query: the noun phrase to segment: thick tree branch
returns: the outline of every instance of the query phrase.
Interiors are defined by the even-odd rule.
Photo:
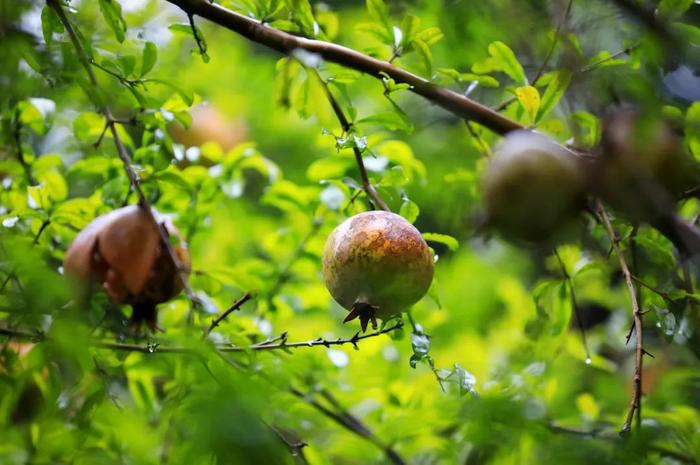
[[[117,153],[123,164],[131,185],[139,200],[139,204],[160,235],[162,246],[164,246],[177,272],[186,293],[194,307],[198,301],[188,283],[188,272],[180,262],[170,242],[167,231],[157,220],[150,205],[141,189],[139,179],[131,164],[131,160],[127,150],[116,128],[117,121],[113,116],[108,104],[103,103],[101,110],[112,135]],[[65,29],[74,48],[77,56],[84,68],[93,87],[98,89],[98,82],[91,65],[93,61],[83,46],[72,24],[58,0],[47,0],[47,5],[53,9]]]
[[[376,59],[349,48],[332,43],[299,37],[267,26],[254,19],[247,17],[205,0],[165,0],[183,9],[187,15],[198,15],[235,32],[253,41],[285,54],[290,55],[294,50],[301,49],[321,56],[324,60],[342,65],[365,73],[379,79],[387,75],[399,83],[410,84],[410,90],[458,116],[474,121],[500,134],[523,128],[521,124],[508,118],[493,110],[454,91],[438,86],[427,80],[382,60]]]
[[[597,201],[597,212],[610,239],[611,243],[619,262],[629,294],[634,322],[634,330],[636,337],[635,362],[635,368],[633,382],[633,395],[621,433],[628,433],[631,429],[631,424],[636,412],[637,428],[641,426],[642,370],[644,350],[643,345],[643,333],[642,314],[637,297],[637,291],[635,287],[633,277],[626,262],[622,251],[619,245],[619,239],[601,202]]]

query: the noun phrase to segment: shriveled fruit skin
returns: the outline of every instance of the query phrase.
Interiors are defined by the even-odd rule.
[[[604,122],[600,147],[602,152],[596,161],[593,180],[595,189],[606,202],[633,221],[654,221],[669,214],[675,210],[675,201],[687,189],[695,186],[700,180],[698,165],[684,150],[680,133],[667,122],[655,115],[646,115],[629,110],[616,113],[608,117]]]
[[[418,230],[402,217],[396,214],[382,211],[372,211],[359,214],[347,219],[333,231],[326,242],[323,254],[323,273],[326,285],[336,302],[350,311],[359,303],[373,308],[374,317],[385,319],[406,310],[424,296],[430,286],[434,271],[433,255]]]
[[[585,193],[585,175],[580,163],[576,157],[543,135],[525,130],[510,132],[495,152],[486,171],[483,181],[483,197],[488,223],[502,234],[506,239],[527,242],[538,242],[552,239],[577,215],[584,203]]]
[[[151,328],[155,328],[155,305],[169,300],[182,290],[182,282],[166,250],[162,245],[159,232],[144,210],[137,206],[128,206],[110,212],[95,219],[77,235],[67,251],[64,261],[65,273],[85,289],[96,283],[102,287],[113,302],[131,304],[134,308],[133,320],[137,323],[144,320]],[[169,235],[179,238],[178,244],[173,249],[181,265],[188,271],[190,266],[190,256],[185,244],[176,228],[153,210],[158,223],[164,223]]]

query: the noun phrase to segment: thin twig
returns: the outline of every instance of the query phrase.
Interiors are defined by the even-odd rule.
[[[143,84],[144,80],[132,80],[125,77],[105,67],[98,63],[92,58],[88,58],[88,62],[93,66],[97,68],[107,74],[115,78],[122,84],[129,87],[134,87],[138,85]]]
[[[643,356],[645,352],[643,348],[643,332],[642,313],[637,300],[637,293],[632,275],[627,264],[619,244],[619,240],[614,230],[607,213],[601,202],[597,200],[597,212],[608,235],[619,262],[629,294],[634,322],[634,327],[636,338],[635,363],[635,369],[633,381],[633,394],[626,418],[621,431],[621,435],[627,433],[631,430],[631,424],[636,411],[636,422],[638,430],[641,426],[642,374]]]
[[[360,175],[364,191],[367,195],[378,208],[387,211],[391,211],[387,205],[370,182],[364,163],[361,150],[353,142],[353,151]],[[343,132],[347,135],[352,134],[352,125],[345,115],[336,98],[334,97],[327,84],[315,68],[313,71],[323,87],[325,94],[335,114],[341,125]]]
[[[22,147],[21,136],[21,129],[22,125],[20,119],[19,111],[17,109],[15,119],[16,117],[15,125],[13,133],[15,141],[17,153],[17,158],[24,171],[26,180],[29,186],[36,184],[36,183],[31,170],[31,166],[27,162],[24,156],[24,152]]]
[[[139,179],[131,164],[131,160],[127,150],[117,130],[116,125],[117,120],[114,118],[108,105],[104,103],[102,111],[113,138],[117,153],[123,164],[133,190],[137,195],[140,207],[156,228],[160,236],[162,244],[165,248],[177,272],[186,294],[193,306],[198,306],[198,301],[188,282],[188,271],[181,264],[169,240],[167,232],[157,220],[150,205],[141,189]],[[91,84],[97,89],[98,82],[90,62],[94,62],[83,47],[77,33],[58,0],[47,0],[47,4],[55,11],[60,21],[63,25],[73,45],[79,60],[83,65]]]
[[[241,297],[237,300],[227,309],[223,312],[216,318],[212,321],[209,327],[205,332],[205,336],[211,333],[211,331],[215,328],[233,312],[240,309],[241,306],[248,301],[253,297],[252,293],[248,292]]]
[[[318,232],[323,222],[316,218],[313,218],[311,228],[301,241],[284,267],[278,272],[277,277],[267,294],[269,299],[275,296],[288,281],[290,278],[290,271],[292,267],[302,255],[309,242]]]
[[[366,439],[383,451],[391,463],[395,465],[407,465],[407,463],[395,450],[392,446],[384,442],[356,417],[340,407],[336,400],[330,404],[338,411],[334,411],[322,404],[310,395],[306,395],[294,388],[290,388],[290,392],[295,396],[328,417],[347,430],[357,435]],[[325,397],[328,399],[327,392]]]
[[[569,0],[569,1],[563,16],[557,25],[552,42],[541,64],[532,81],[531,85],[535,86],[544,73],[547,66],[552,58],[560,37],[561,31],[569,16],[573,4],[573,0]],[[493,108],[496,111],[501,111],[508,107],[512,103],[518,99],[515,97],[511,97]]]
[[[303,450],[308,444],[302,441],[299,437],[298,433],[285,429],[280,428],[270,424],[265,423],[268,428],[287,446],[296,463],[303,465],[308,465],[309,463],[304,454]]]
[[[435,365],[433,358],[428,354],[424,358],[427,362],[436,379],[437,380],[442,391],[446,392],[445,385],[444,387],[443,379],[440,375]],[[420,326],[416,323],[412,316],[410,312],[405,312],[411,325],[414,334],[421,335],[425,336],[429,338],[430,336],[424,332]]]
[[[194,38],[198,47],[200,55],[206,58],[207,50],[206,44],[203,39],[200,35],[195,23],[194,16],[193,14],[188,14],[188,19],[192,32]]]
[[[261,342],[244,347],[227,344],[221,344],[214,346],[218,353],[239,353],[251,351],[262,351],[287,350],[296,348],[327,347],[345,345],[351,345],[359,349],[358,343],[363,340],[389,333],[402,327],[404,322],[398,320],[396,324],[375,332],[362,335],[358,332],[350,338],[329,339],[319,338],[313,340],[294,342],[287,342],[285,337]],[[157,342],[150,342],[146,344],[117,343],[108,341],[92,340],[91,345],[98,348],[130,352],[175,354],[196,353],[194,349],[180,346],[164,346]],[[48,338],[42,333],[36,333],[4,327],[0,327],[0,336],[5,336],[15,339],[42,342]],[[281,339],[280,343],[273,344],[272,342]]]
[[[580,329],[582,342],[586,357],[586,362],[589,363],[591,359],[591,356],[587,341],[587,334],[577,301],[573,279],[566,268],[566,266],[556,248],[554,248],[554,253],[558,261],[560,268],[569,288],[572,309]]]

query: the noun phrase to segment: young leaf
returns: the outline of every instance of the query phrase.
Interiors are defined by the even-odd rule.
[[[62,24],[54,12],[52,8],[47,5],[42,10],[41,16],[42,30],[43,36],[46,43],[49,44],[53,41],[53,33],[61,33],[64,29]]]
[[[144,76],[152,70],[157,60],[157,48],[155,44],[151,41],[147,41],[144,46],[142,54],[142,63],[141,68],[140,77]]]
[[[100,9],[105,20],[112,30],[116,38],[120,43],[124,41],[127,28],[126,22],[122,16],[122,9],[120,3],[116,0],[99,0]]]
[[[496,66],[515,81],[523,85],[527,85],[527,78],[523,68],[517,59],[513,51],[504,43],[500,41],[492,42],[488,47],[488,50],[492,57]]]
[[[539,93],[535,87],[527,85],[520,87],[515,90],[516,97],[526,111],[530,119],[530,121],[534,123],[540,106],[540,97]]]
[[[436,242],[445,245],[448,249],[452,251],[456,251],[459,247],[459,242],[454,237],[444,234],[427,232],[422,234],[423,238],[427,241],[432,242]]]
[[[537,121],[538,121],[548,114],[561,98],[567,89],[571,79],[571,72],[567,70],[562,70],[557,73],[554,76],[547,87],[541,101],[539,111],[537,115]]]
[[[411,223],[415,223],[415,222],[419,215],[420,210],[417,204],[410,199],[406,198],[403,202],[400,208],[399,214]]]

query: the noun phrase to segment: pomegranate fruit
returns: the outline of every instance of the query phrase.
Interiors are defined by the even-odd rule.
[[[174,124],[169,127],[169,133],[174,141],[187,147],[200,146],[207,142],[215,142],[226,152],[247,139],[247,128],[243,120],[232,120],[223,114],[215,107],[211,105],[201,105],[191,110],[192,123],[189,128],[184,128],[178,124]]]
[[[597,159],[592,178],[594,187],[601,197],[614,208],[634,221],[653,221],[670,213],[675,210],[675,202],[683,192],[699,182],[698,167],[694,160],[684,151],[680,131],[675,130],[667,121],[652,115],[644,115],[631,111],[623,111],[608,117],[604,122],[600,148],[600,155]]]
[[[144,321],[153,332],[156,328],[156,304],[168,301],[184,288],[180,276],[161,241],[161,235],[142,207],[132,205],[115,210],[95,219],[77,235],[67,251],[64,261],[65,274],[77,280],[83,289],[89,289],[93,283],[99,283],[113,303],[130,304],[133,308],[132,321],[137,327]],[[153,211],[158,222],[164,225],[169,235],[178,239],[173,249],[181,265],[189,272],[190,258],[186,245],[179,232],[172,224]]]
[[[529,242],[537,242],[553,238],[577,215],[584,203],[585,193],[585,175],[577,157],[543,135],[525,130],[510,132],[495,152],[486,171],[483,183],[483,194],[488,224],[498,230],[506,239]]]
[[[418,230],[401,216],[386,211],[370,211],[350,217],[333,230],[325,245],[323,255],[323,273],[326,285],[334,300],[350,312],[343,322],[359,318],[363,332],[370,320],[376,329],[376,319],[387,319],[407,309],[423,297],[429,289],[434,274],[434,262],[432,253]]]

